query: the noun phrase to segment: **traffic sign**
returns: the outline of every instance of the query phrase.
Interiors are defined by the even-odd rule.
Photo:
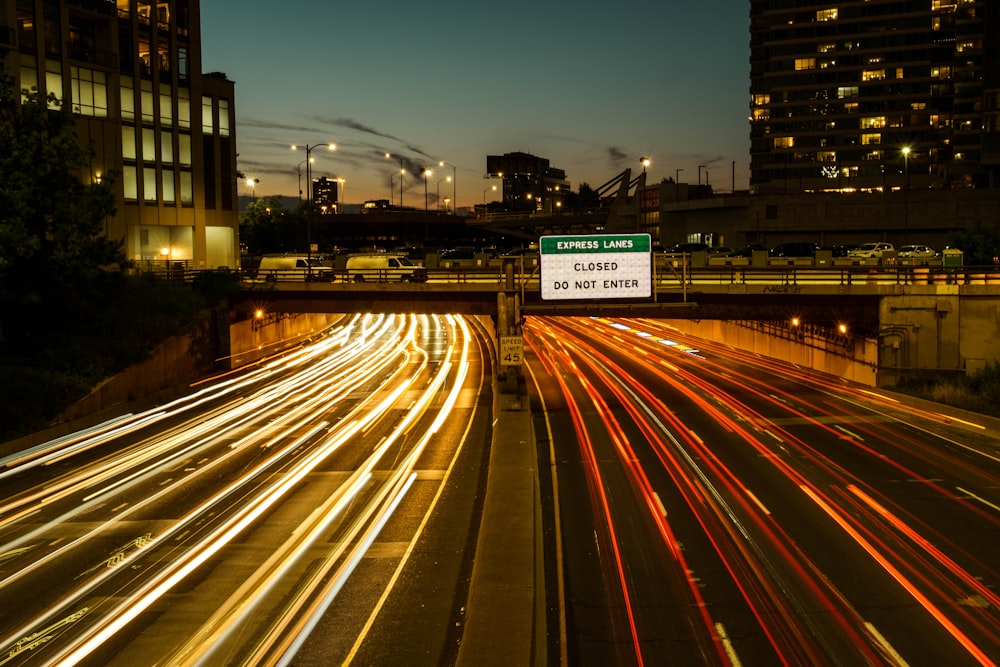
[[[499,350],[500,364],[504,366],[520,366],[523,361],[523,338],[520,336],[500,336],[499,341]]]
[[[650,234],[608,234],[610,235],[546,236],[540,238],[539,249],[541,296],[542,300],[629,298],[648,298],[652,296],[652,265]]]

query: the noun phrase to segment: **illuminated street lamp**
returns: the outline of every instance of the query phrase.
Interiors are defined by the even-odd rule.
[[[428,183],[427,178],[433,173],[430,169],[426,167],[422,169],[422,174],[424,182],[425,190],[425,211],[429,210],[428,209]]]
[[[453,172],[451,180],[453,187],[452,203],[456,208],[452,210],[457,210],[457,190],[456,192],[457,182],[457,174],[455,165],[448,163],[444,161],[439,161],[439,166],[443,167],[447,166],[451,167]]]
[[[400,198],[399,205],[401,211],[403,207],[403,176],[405,173],[402,156],[395,156],[399,161],[400,167],[399,171],[400,177]],[[385,156],[388,159],[394,158],[392,154],[386,151]]]
[[[254,200],[256,199],[255,192],[255,187],[258,182],[259,184],[259,179],[253,178],[246,178],[246,185],[251,188],[252,198]]]
[[[646,157],[641,157],[640,160],[643,170],[643,174],[647,173],[646,172],[647,167],[650,166],[651,162],[650,158]]]
[[[486,197],[487,193],[491,190],[494,191],[498,190],[496,185],[492,185],[491,188],[488,188],[484,189],[483,194],[483,203],[484,207],[485,207],[487,203]]]
[[[440,195],[440,186],[441,182],[453,182],[453,177],[449,176],[443,179],[439,179],[437,182],[437,197],[436,202],[441,202]],[[437,206],[440,208],[440,205]]]
[[[332,143],[310,145],[306,144],[301,146],[292,144],[292,150],[298,150],[300,147],[305,149],[306,157],[305,161],[306,165],[307,195],[307,209],[306,213],[307,231],[307,280],[312,281],[311,260],[312,244],[311,237],[312,200],[311,168],[311,154],[312,150],[320,146],[326,146],[329,151],[336,151],[336,145]]]
[[[903,146],[902,151],[904,162],[904,242],[908,242],[908,194],[909,188],[908,165],[908,159],[911,152],[911,146]]]

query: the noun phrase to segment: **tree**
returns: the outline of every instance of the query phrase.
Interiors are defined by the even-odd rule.
[[[4,325],[16,317],[20,342],[28,341],[51,323],[54,313],[64,312],[66,305],[104,280],[107,267],[125,263],[121,244],[107,239],[102,233],[104,218],[114,213],[114,174],[104,174],[98,183],[81,178],[90,174],[91,151],[81,146],[76,137],[74,115],[61,108],[55,96],[43,97],[35,90],[26,93],[22,102],[11,76],[0,70],[0,343],[9,338],[14,328]]]
[[[963,263],[972,266],[981,266],[997,264],[1000,257],[1000,227],[979,222],[967,228],[952,235],[953,245],[963,251]]]

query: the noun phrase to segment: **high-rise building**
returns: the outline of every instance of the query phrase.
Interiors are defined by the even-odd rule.
[[[551,167],[548,159],[521,152],[513,152],[500,155],[487,155],[487,178],[498,178],[502,180],[504,207],[512,211],[543,211],[549,213],[556,212],[562,205],[564,197],[571,189],[564,170]]]
[[[995,0],[845,0],[823,3],[806,0],[751,0],[751,79],[750,83],[751,191],[756,194],[816,192],[885,191],[908,189],[1000,188],[1000,3]]]
[[[133,261],[182,263],[194,269],[238,266],[238,224],[234,84],[221,73],[201,73],[200,0],[8,0],[0,4],[0,60],[19,88],[53,94],[77,116],[76,130],[81,142],[95,150],[91,173],[81,176],[95,179],[116,171],[117,212],[107,222],[107,236],[124,241],[127,257]]]

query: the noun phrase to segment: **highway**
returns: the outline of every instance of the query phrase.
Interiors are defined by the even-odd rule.
[[[787,365],[716,344],[689,340],[657,320],[531,317],[526,326],[528,384],[533,402],[547,520],[549,606],[550,652],[564,665],[688,665],[990,665],[1000,661],[1000,450],[997,433]]]
[[[239,372],[206,381],[184,397],[146,413],[131,415],[0,460],[0,607],[0,665],[231,665],[373,663],[416,651],[433,663],[448,662],[456,651],[455,628],[459,628],[475,534],[477,505],[490,417],[488,391],[484,396],[483,332],[463,318],[427,316],[353,316],[295,350]],[[406,579],[400,575],[410,560],[424,565]],[[429,530],[429,515],[442,504],[439,523]],[[392,625],[401,617],[414,620],[402,632]],[[401,603],[390,595],[396,587],[408,591]]]

